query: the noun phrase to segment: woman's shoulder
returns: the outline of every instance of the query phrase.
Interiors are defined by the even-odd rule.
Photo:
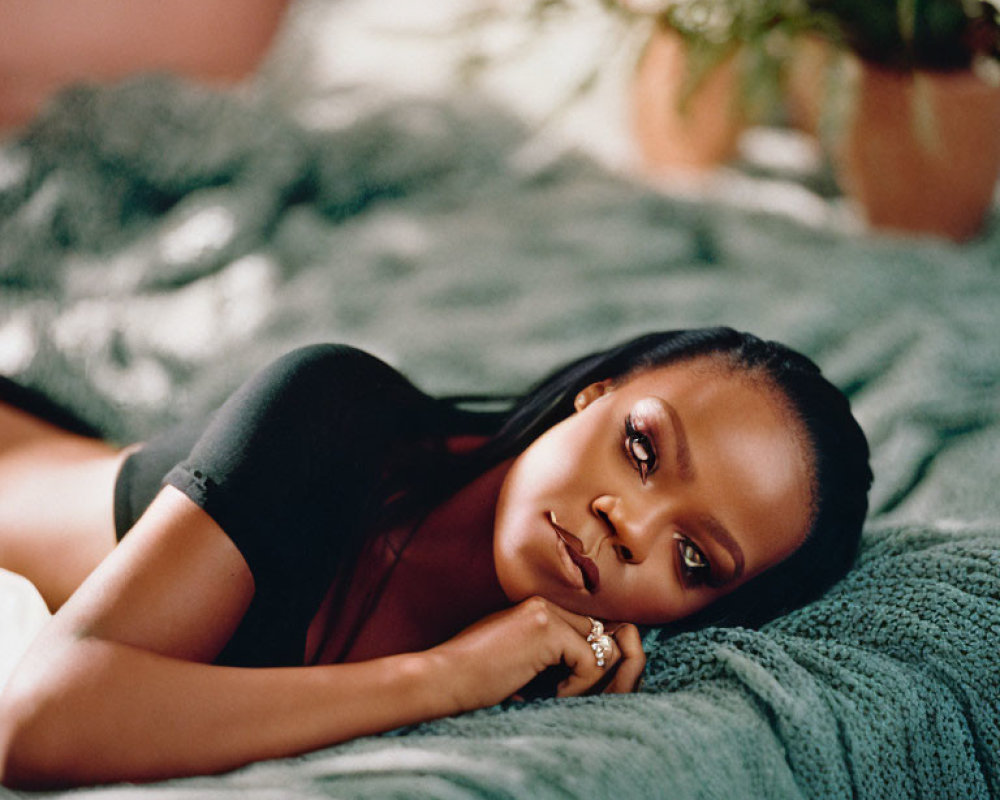
[[[381,391],[394,395],[402,395],[412,400],[424,395],[400,371],[376,355],[352,345],[337,343],[317,343],[296,347],[272,361],[255,376],[255,381],[267,383],[273,389],[288,389],[339,396],[346,400],[359,397],[369,397],[375,392]]]
[[[270,368],[280,368],[288,371],[309,370],[343,370],[347,373],[361,374],[374,371],[383,371],[401,375],[401,373],[378,356],[353,345],[331,342],[323,342],[301,345],[289,350],[271,362]]]

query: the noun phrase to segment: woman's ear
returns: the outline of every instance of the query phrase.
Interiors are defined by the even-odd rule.
[[[602,381],[590,384],[580,391],[576,396],[574,400],[574,407],[575,411],[580,411],[587,407],[595,400],[604,395],[613,389],[613,382],[610,378]]]

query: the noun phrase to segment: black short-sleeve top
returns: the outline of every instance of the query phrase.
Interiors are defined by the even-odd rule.
[[[176,487],[209,514],[239,548],[254,578],[255,592],[248,611],[216,663],[246,666],[281,666],[302,664],[308,627],[344,558],[352,557],[360,545],[364,523],[371,520],[391,453],[405,440],[413,441],[430,400],[391,367],[363,351],[340,345],[313,345],[290,352],[252,376],[208,419],[188,423],[147,442],[124,462],[115,490],[115,522],[118,538],[124,537],[164,484]]]

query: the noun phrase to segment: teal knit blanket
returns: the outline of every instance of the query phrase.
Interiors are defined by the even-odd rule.
[[[716,628],[669,638],[654,630],[645,637],[649,663],[644,688],[636,695],[505,705],[218,776],[65,792],[95,797],[458,797],[883,798],[988,798],[1000,795],[1000,458],[1000,236],[995,222],[985,236],[962,247],[935,241],[861,235],[836,224],[839,199],[823,185],[756,173],[746,179],[831,210],[826,223],[764,213],[730,198],[698,201],[671,198],[571,154],[530,163],[520,156],[527,132],[483,102],[390,102],[337,127],[305,127],[261,97],[237,99],[154,77],[113,87],[74,89],[20,136],[0,145],[0,371],[43,389],[120,442],[146,436],[187,414],[213,406],[257,364],[309,340],[343,340],[375,351],[433,392],[514,392],[562,360],[645,329],[724,323],[786,341],[813,356],[848,393],[873,445],[873,508],[858,566],[824,598],[757,631]]]

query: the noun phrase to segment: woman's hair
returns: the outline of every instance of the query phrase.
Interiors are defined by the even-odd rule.
[[[830,383],[810,359],[781,344],[723,327],[650,333],[571,362],[549,375],[517,400],[507,413],[485,412],[479,416],[485,427],[497,430],[481,448],[458,462],[459,470],[469,477],[520,453],[542,433],[574,412],[574,397],[589,384],[608,379],[619,382],[645,370],[702,357],[712,357],[721,365],[759,380],[779,392],[804,431],[813,473],[813,513],[805,541],[791,556],[676,626],[677,630],[714,624],[755,626],[817,598],[846,573],[855,557],[868,504],[868,491],[872,482],[867,441],[843,393]],[[475,413],[454,411],[465,415],[464,424],[473,429]]]

